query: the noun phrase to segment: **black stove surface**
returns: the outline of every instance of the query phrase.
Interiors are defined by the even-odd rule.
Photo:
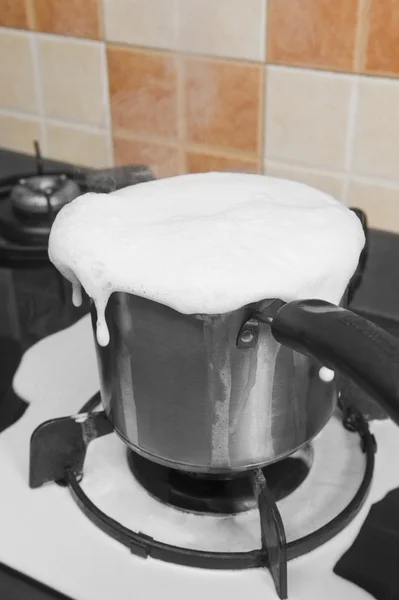
[[[0,354],[1,358],[0,379],[0,432],[7,428],[22,416],[28,405],[16,395],[12,388],[12,380],[20,362],[23,351],[20,341],[14,336],[10,328],[11,333],[7,334],[7,327],[3,327],[4,333],[0,335]],[[11,208],[8,202],[3,201],[5,192],[10,188],[5,189],[1,182],[12,177],[18,178],[21,173],[34,173],[36,166],[34,157],[0,149],[0,223],[5,212],[10,217]],[[0,225],[0,280],[4,268],[9,268],[16,263],[21,264],[28,262],[36,263],[41,262],[44,256],[47,263],[47,246],[41,246],[34,248],[27,254],[26,245],[8,241],[4,236]],[[52,161],[44,161],[44,168],[50,172],[57,172],[63,170],[68,166]],[[10,319],[7,309],[1,304],[0,320],[5,323]],[[10,278],[4,275],[4,286],[9,285]],[[8,581],[12,577],[11,572],[7,574]],[[0,583],[0,590],[3,591]]]
[[[74,600],[42,584],[23,574],[12,569],[6,565],[0,563],[0,594],[1,600]]]
[[[343,555],[334,568],[335,573],[361,587],[374,596],[377,600],[397,600],[399,596],[399,489],[395,489],[387,494],[384,499],[373,505],[366,520],[361,529],[359,534],[351,548]]]
[[[0,149],[0,355],[8,357],[0,371],[0,431],[10,424],[10,410],[19,405],[16,415],[21,415],[22,407],[12,396],[10,386],[13,375],[24,350],[44,337],[74,323],[89,311],[89,300],[86,296],[80,310],[72,306],[70,286],[49,262],[47,245],[50,225],[45,218],[22,218],[14,212],[10,195],[11,188],[22,179],[29,181],[32,175],[64,175],[75,182],[83,193],[88,191],[109,192],[131,184],[152,179],[153,175],[146,166],[135,165],[95,171],[41,158],[39,145],[35,144],[37,156],[29,156]],[[16,341],[20,342],[19,352]]]
[[[43,278],[48,264],[47,243],[35,243],[28,246],[22,235],[19,241],[8,235],[10,226],[15,227],[17,221],[7,200],[10,184],[15,183],[22,177],[28,177],[37,173],[37,161],[33,156],[0,149],[0,297],[5,295],[3,292],[8,288],[10,279],[7,273],[11,270],[19,285],[23,286],[24,302],[29,302],[28,312],[37,317],[46,312],[44,304],[38,305],[36,300],[32,306],[32,299],[36,297],[36,290],[32,286],[40,286],[44,294],[51,297]],[[0,303],[0,322],[4,324],[5,335],[0,334],[0,433],[19,419],[29,406],[12,390],[12,380],[22,357],[23,349],[8,325],[10,318],[7,309],[7,304]],[[47,173],[68,173],[73,180],[84,182],[84,191],[89,190],[106,192],[152,178],[151,172],[145,167],[133,166],[95,171],[62,163],[57,161],[43,160],[40,167]],[[24,575],[0,563],[0,596],[1,600],[71,600],[65,596]],[[32,340],[36,341],[48,334],[48,322],[45,333],[41,329],[41,319],[37,318],[31,335]],[[54,332],[63,327],[62,315],[54,312],[53,325]],[[80,318],[87,310],[87,306],[75,311],[74,320]],[[38,268],[35,273],[32,269],[33,265]],[[31,226],[26,222],[25,231]],[[42,278],[36,274],[41,271]]]

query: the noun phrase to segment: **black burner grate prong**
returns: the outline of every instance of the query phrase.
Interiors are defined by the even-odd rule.
[[[358,513],[368,496],[374,469],[375,440],[360,412],[350,406],[343,416],[343,425],[359,437],[362,449],[366,456],[366,465],[363,479],[355,495],[346,507],[327,524],[306,536],[287,543],[281,516],[262,470],[257,470],[251,475],[253,489],[258,501],[261,529],[261,548],[246,552],[209,552],[174,546],[158,541],[143,533],[131,531],[104,513],[87,497],[79,483],[88,444],[95,439],[111,432],[113,428],[104,412],[82,413],[76,416],[47,421],[37,428],[32,435],[30,465],[31,487],[37,487],[48,481],[63,480],[67,484],[74,499],[87,517],[104,532],[127,547],[134,554],[143,558],[149,557],[178,565],[209,569],[226,570],[256,568],[266,568],[270,570],[279,598],[287,599],[287,562],[311,551],[330,540],[347,526]],[[84,407],[93,410],[98,404],[97,394]]]
[[[286,599],[288,594],[287,573],[287,552],[286,537],[283,522],[277,506],[272,494],[268,488],[266,480],[261,469],[257,469],[252,476],[252,483],[255,497],[257,498],[260,517],[262,550],[265,554],[265,560],[271,573],[276,590],[279,596],[282,600]]]

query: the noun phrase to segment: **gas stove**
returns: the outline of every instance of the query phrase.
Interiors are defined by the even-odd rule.
[[[0,471],[2,475],[2,510],[0,514],[0,598],[6,600],[16,597],[33,597],[43,600],[58,598],[77,600],[128,599],[152,600],[162,593],[175,599],[228,597],[234,600],[249,594],[272,600],[284,595],[287,582],[289,597],[297,600],[332,599],[365,600],[371,596],[361,588],[334,574],[334,570],[362,531],[371,506],[399,487],[399,474],[391,460],[399,451],[399,431],[370,400],[350,385],[345,388],[346,399],[324,430],[308,445],[284,461],[234,479],[209,478],[167,469],[128,450],[112,431],[99,403],[99,381],[91,325],[86,315],[71,326],[43,339],[25,351],[12,383],[14,399],[29,407],[18,420],[1,432],[6,415],[0,399]],[[371,231],[368,268],[351,307],[394,332],[399,332],[397,304],[398,291],[391,275],[399,257],[399,244],[395,235]],[[111,173],[83,175],[79,176],[98,192],[114,185]],[[24,217],[17,207],[26,189],[11,197],[9,187],[6,197],[19,224]],[[61,167],[46,189],[62,190],[66,170]],[[13,187],[26,185],[19,173],[13,177]],[[26,256],[35,245],[22,244],[22,255]],[[21,248],[15,239],[0,240],[4,244]],[[41,191],[44,179],[28,183]],[[397,587],[383,598],[397,598]],[[387,550],[396,552],[393,542]]]
[[[24,410],[25,405],[18,402],[9,387],[13,375],[24,350],[42,338],[72,324],[89,310],[89,299],[84,295],[82,306],[78,310],[72,305],[71,286],[50,263],[47,249],[49,233],[54,217],[61,208],[80,194],[91,191],[108,192],[132,184],[152,179],[153,175],[147,167],[140,165],[128,165],[123,167],[93,171],[42,159],[39,144],[34,142],[35,156],[29,157],[0,149],[0,353],[3,358],[0,373],[0,431]]]
[[[99,385],[90,321],[88,315],[71,327],[41,341],[26,352],[14,379],[14,391],[31,405],[18,422],[0,435],[0,471],[2,475],[2,510],[0,514],[0,561],[75,600],[105,600],[113,595],[122,600],[135,596],[151,599],[164,592],[176,599],[228,596],[235,600],[249,593],[272,599],[277,598],[273,580],[262,561],[262,529],[259,509],[255,508],[228,514],[225,507],[177,508],[173,497],[166,504],[154,489],[149,489],[143,478],[152,476],[133,462],[124,444],[113,434],[97,437],[88,423],[90,414],[97,415],[98,432],[108,433],[98,425],[102,419],[96,396]],[[378,446],[373,484],[363,506],[361,500],[348,519],[347,509],[362,487],[374,456],[373,438],[365,434],[366,446],[362,445],[359,434],[342,426],[339,413],[297,459],[305,465],[306,477],[277,503],[285,528],[290,558],[303,554],[288,563],[289,598],[304,599],[342,597],[352,600],[369,598],[363,590],[334,575],[333,569],[337,561],[354,541],[372,503],[382,499],[388,491],[399,486],[399,472],[392,470],[389,458],[399,453],[399,438],[396,427],[388,421],[370,424]],[[29,488],[29,446],[32,433],[46,421],[66,418],[83,427],[88,445],[81,482],[73,471],[67,477],[70,490],[51,482],[36,489]],[[301,538],[308,542],[311,532],[336,519],[338,514],[344,527],[333,538],[324,527],[324,545],[315,544],[303,553],[295,551],[295,540]],[[166,548],[186,548],[185,559],[168,561],[158,553]],[[236,562],[229,565],[212,564],[213,560],[230,561],[232,556]],[[258,480],[254,488],[261,494],[262,482]],[[188,485],[171,483],[181,491]],[[51,456],[51,443],[44,455]],[[79,413],[84,404],[89,412]]]
[[[316,439],[289,457],[263,468],[230,477],[182,472],[153,462],[130,450],[126,453],[113,436],[101,440],[90,454],[88,464],[82,465],[90,443],[114,431],[104,412],[92,410],[101,402],[97,394],[73,417],[47,421],[36,429],[31,439],[30,485],[34,488],[52,480],[69,487],[72,496],[89,519],[104,532],[124,545],[134,554],[143,558],[149,557],[184,566],[224,570],[268,567],[280,599],[288,595],[287,561],[315,550],[343,530],[358,513],[367,497],[374,468],[375,439],[359,412],[351,408],[344,416],[338,413]],[[97,486],[96,471],[106,478],[110,491],[105,499]],[[228,519],[234,519],[235,528],[226,527]],[[335,444],[340,450],[331,452]],[[327,486],[325,478],[326,471],[329,475]]]
[[[95,171],[64,165],[48,168],[42,158],[38,142],[34,141],[35,157],[34,168],[29,172],[21,172],[0,178],[0,264],[48,264],[47,247],[48,238],[53,220],[60,209],[79,195],[90,191],[107,193],[128,185],[154,179],[151,172],[145,165],[136,165]]]

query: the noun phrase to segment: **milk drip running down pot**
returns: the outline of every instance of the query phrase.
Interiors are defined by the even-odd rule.
[[[101,384],[101,396],[105,411],[119,437],[138,454],[157,463],[187,472],[227,476],[264,466],[287,457],[313,439],[327,423],[335,410],[338,394],[334,377],[326,377],[322,367],[345,374],[368,392],[399,425],[399,342],[379,327],[345,308],[349,282],[356,271],[365,241],[362,225],[356,214],[326,194],[297,183],[256,175],[210,173],[178,177],[141,184],[110,194],[85,194],[60,211],[50,235],[49,257],[78,290],[81,284],[94,302],[92,314]]]

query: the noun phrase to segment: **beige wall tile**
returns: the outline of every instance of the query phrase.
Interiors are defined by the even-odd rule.
[[[125,165],[134,163],[148,165],[154,173],[157,178],[167,177],[179,174],[179,152],[178,148],[163,144],[156,143],[143,139],[130,139],[116,136],[114,139],[114,151],[115,163],[118,165]]]
[[[353,171],[362,174],[388,177],[399,181],[399,80],[389,80],[377,78],[361,79],[360,83],[358,109],[353,152]]]
[[[346,159],[346,144],[352,83],[351,76],[280,67],[268,67],[266,75],[266,111],[265,152],[268,159],[291,161],[316,167],[329,167],[339,169],[344,167]]]
[[[39,31],[77,37],[97,39],[102,39],[101,13],[102,9],[101,0],[33,0],[33,9],[34,13],[35,29]]]
[[[344,182],[344,175],[329,174],[312,170],[266,160],[265,165],[265,174],[271,176],[295,181],[306,184],[329,194],[338,200],[342,200],[343,196]]]
[[[27,8],[25,0],[0,0],[0,26],[23,29],[29,29],[28,22]]]
[[[40,36],[38,43],[41,77],[42,91],[44,102],[44,109],[46,116],[64,119],[80,123],[101,126],[105,125],[106,117],[105,89],[103,84],[104,70],[102,55],[104,51],[103,43],[79,40],[62,37],[48,37]]]
[[[46,123],[46,133],[48,152],[49,158],[69,162],[78,165],[101,168],[102,167],[110,166],[110,147],[108,137],[106,133],[92,131],[77,127],[62,124]]]
[[[110,41],[162,48],[173,49],[175,45],[176,0],[103,0],[105,38]]]
[[[202,145],[216,149],[237,150],[252,154],[251,158],[257,160],[260,153],[260,139],[261,115],[263,95],[263,70],[260,65],[207,58],[189,57],[184,62],[184,97],[185,135],[188,142]]]
[[[368,0],[368,36],[365,61],[365,70],[371,73],[378,73],[397,76],[399,75],[399,38],[398,34],[399,22],[399,4],[398,0]]]
[[[348,71],[352,71],[355,51],[358,10],[360,0],[268,0],[268,47],[267,54],[269,62],[290,65],[296,65]]]
[[[123,129],[141,136],[146,135],[159,136],[165,138],[176,138],[178,128],[177,71],[177,61],[173,54],[150,50],[124,47],[109,44],[107,49],[110,103],[113,125],[115,129]]]
[[[180,50],[204,54],[253,60],[264,60],[265,56],[266,34],[266,0],[178,0],[179,8],[179,24],[177,34],[177,43]]]
[[[396,188],[392,186],[381,185],[356,181],[352,181],[349,186],[348,205],[354,208],[358,208],[363,209],[367,216],[371,227],[399,233],[399,186]]]
[[[5,29],[0,29],[0,107],[21,110],[36,114],[38,110],[38,102],[35,89],[35,76],[30,37],[30,33],[9,31]]]
[[[35,139],[42,143],[40,125],[39,121],[34,118],[30,118],[26,116],[12,116],[8,114],[0,112],[0,147],[31,154],[33,153],[33,143]]]

